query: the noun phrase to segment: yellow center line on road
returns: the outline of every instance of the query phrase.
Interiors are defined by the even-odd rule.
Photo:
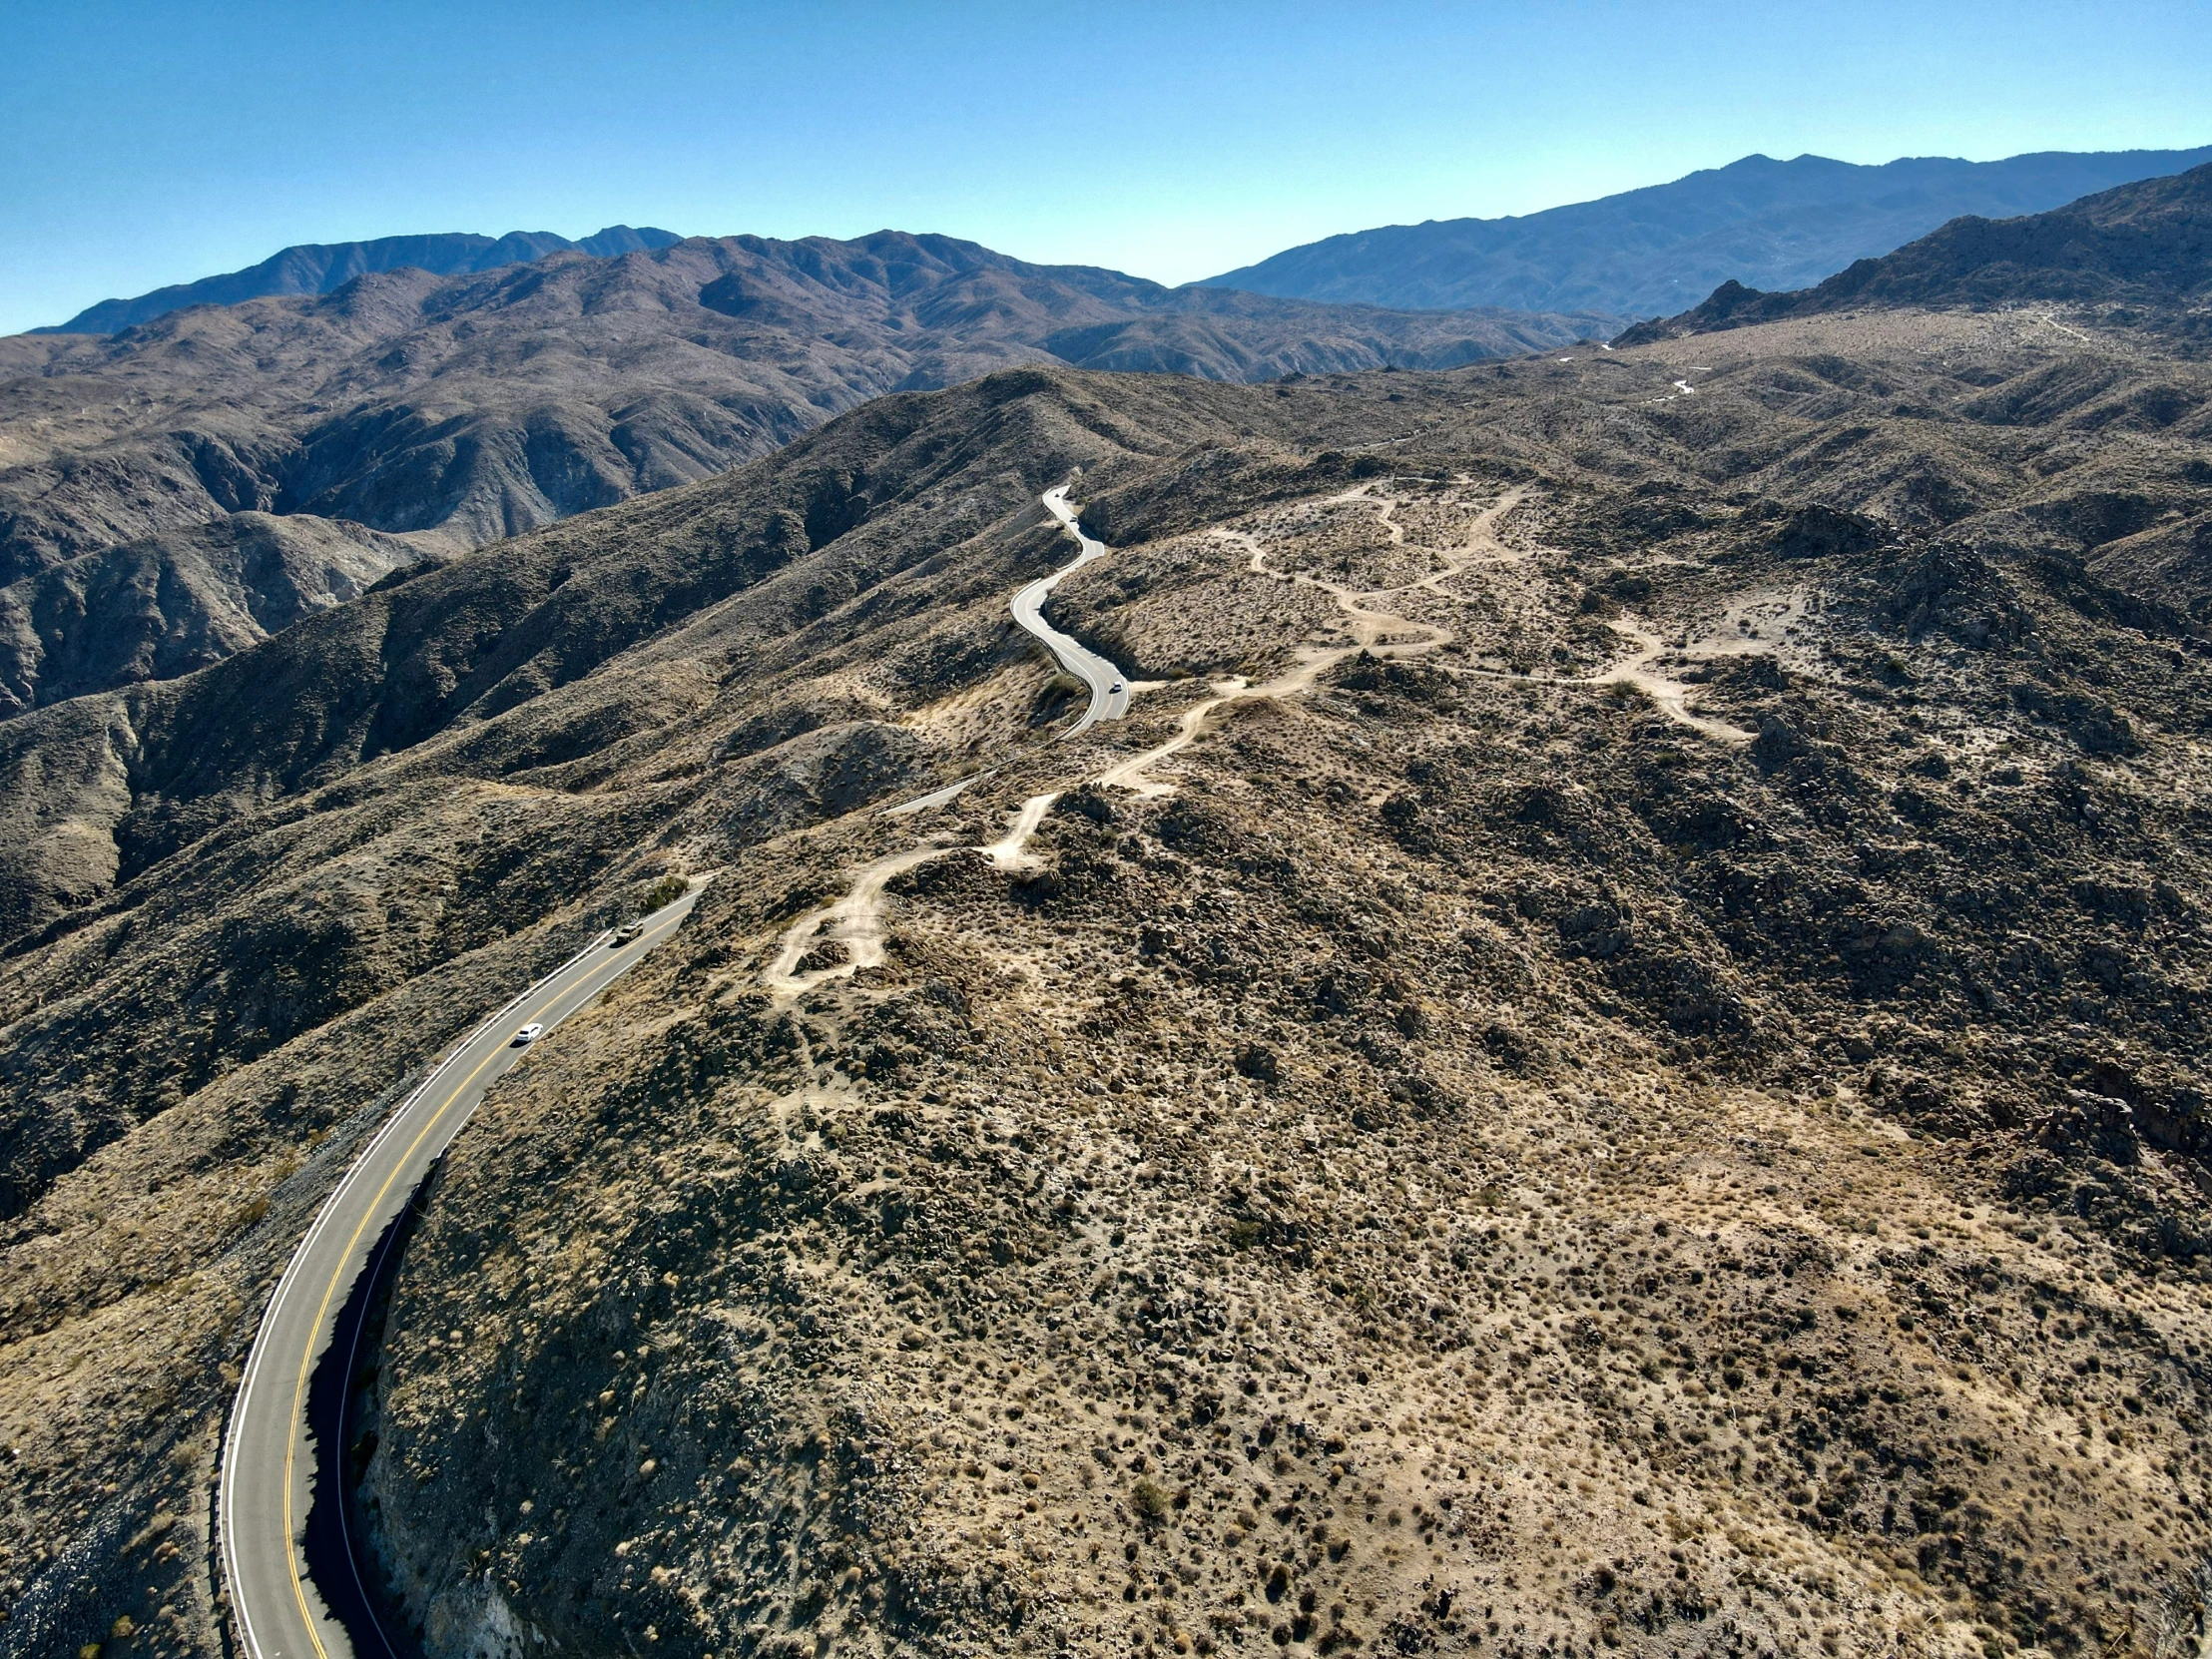
[[[287,1547],[294,1535],[292,1523],[293,1473],[304,1399],[316,1356],[311,1340],[328,1314],[329,1304],[345,1275],[345,1267],[359,1245],[369,1221],[378,1214],[395,1180],[447,1113],[509,1044],[503,1043],[493,1049],[445,1099],[393,1167],[355,1229],[323,1295],[298,1377],[292,1409],[292,1433],[286,1447],[282,1505],[288,1569],[301,1619],[319,1659],[330,1659],[306,1602],[297,1551]],[[526,1023],[552,1008],[568,991],[559,989],[532,1009],[521,1023]],[[665,925],[645,935],[646,940],[665,929]]]
[[[501,1052],[503,1047],[493,1049],[454,1091],[450,1093],[389,1173],[352,1235],[325,1291],[309,1336],[319,1331],[348,1263],[370,1220],[378,1213],[394,1181],[442,1118]],[[316,1357],[311,1339],[302,1357],[292,1410],[292,1435],[287,1443],[283,1487],[284,1532],[287,1541],[294,1536],[291,1506],[296,1449],[305,1393]],[[319,1659],[329,1659],[305,1599],[296,1550],[292,1550],[288,1564],[297,1606]]]

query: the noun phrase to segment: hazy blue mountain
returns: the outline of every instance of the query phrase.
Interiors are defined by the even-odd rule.
[[[683,239],[664,230],[614,225],[578,242],[550,233],[510,233],[497,239],[469,233],[427,234],[327,245],[302,245],[286,248],[253,268],[165,287],[131,298],[111,298],[89,307],[61,325],[31,332],[111,334],[193,304],[229,304],[272,295],[328,293],[363,275],[413,267],[440,276],[467,274],[536,261],[554,252],[577,251],[600,258],[671,246]]]
[[[2081,199],[2052,212],[2000,221],[1964,216],[1879,260],[1867,259],[1805,290],[1766,293],[1730,280],[1695,309],[1668,320],[1649,320],[1625,332],[1615,343],[1637,344],[1686,332],[1705,332],[1819,312],[1880,306],[1988,307],[2039,301],[2106,307],[2099,320],[2111,325],[2152,328],[2191,350],[2212,341],[2212,319],[2201,303],[2212,290],[2212,164],[2175,176],[2140,181]],[[2175,411],[2154,423],[2163,425],[2194,404],[2177,392],[2162,405]]]
[[[2031,154],[1988,163],[1925,157],[1866,167],[1808,155],[1784,162],[1757,155],[1666,184],[1517,218],[1435,221],[1335,236],[1210,279],[1209,284],[1290,297],[1411,308],[1489,306],[1550,310],[1597,310],[1625,316],[1672,314],[1698,302],[1725,280],[1771,290],[1808,287],[1861,259],[1882,256],[1963,214],[1998,219],[2044,212],[2092,193],[2212,162],[2212,146],[2193,150]]]

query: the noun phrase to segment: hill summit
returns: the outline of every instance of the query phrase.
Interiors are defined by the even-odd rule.
[[[576,242],[548,232],[512,232],[497,238],[467,233],[396,236],[366,241],[288,247],[253,267],[161,288],[134,297],[105,299],[55,327],[31,330],[38,333],[112,334],[195,304],[231,304],[267,296],[331,293],[361,276],[411,268],[442,276],[478,273],[536,261],[558,252],[576,252],[600,258],[672,246],[683,239],[668,231],[616,225]]]
[[[1984,307],[2040,301],[2102,306],[2118,325],[2145,323],[2199,342],[2212,339],[2212,319],[2204,303],[2212,291],[2212,164],[2179,175],[2121,186],[2050,212],[2001,221],[1964,216],[1883,259],[1863,260],[1815,286],[1794,292],[1766,293],[1731,280],[1722,284],[1699,306],[1672,319],[1643,324],[1620,337],[1627,343],[1870,305]]]

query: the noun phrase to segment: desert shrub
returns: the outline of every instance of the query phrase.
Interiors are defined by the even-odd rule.
[[[672,872],[657,878],[641,895],[638,904],[638,914],[643,915],[652,914],[688,891],[690,883],[685,876]]]

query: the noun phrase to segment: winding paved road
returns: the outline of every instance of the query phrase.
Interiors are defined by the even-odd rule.
[[[220,1532],[225,1574],[247,1659],[351,1659],[355,1648],[305,1574],[302,1545],[316,1455],[305,1428],[309,1382],[372,1247],[467,1120],[489,1086],[528,1050],[511,1044],[518,1027],[535,1022],[550,1030],[613,982],[682,924],[704,882],[653,915],[637,940],[614,948],[607,934],[497,1012],[441,1063],[373,1138],[324,1204],[271,1299],[256,1339],[229,1425],[221,1478]]]
[[[1087,683],[1091,693],[1090,705],[1081,719],[1060,736],[1064,739],[1077,736],[1101,719],[1121,720],[1127,713],[1129,699],[1124,676],[1110,661],[1090,651],[1042,620],[1042,607],[1063,578],[1107,553],[1104,544],[1082,533],[1076,510],[1068,504],[1064,484],[1041,497],[1044,505],[1080,545],[1079,556],[1061,569],[1021,590],[1010,603],[1015,622],[1046,645],[1065,671]]]
[[[613,949],[605,936],[498,1012],[446,1058],[375,1136],[327,1200],[273,1295],[254,1345],[229,1427],[221,1480],[220,1529],[224,1568],[247,1659],[352,1659],[355,1648],[306,1575],[302,1544],[315,1459],[306,1423],[309,1383],[371,1250],[495,1081],[527,1050],[512,1045],[515,1030],[534,1021],[548,1030],[589,1001],[677,927],[696,901],[698,887],[653,916],[638,940]],[[1090,705],[1062,739],[1126,715],[1130,698],[1122,671],[1043,621],[1042,608],[1062,578],[1106,554],[1106,546],[1082,532],[1063,485],[1043,495],[1043,504],[1079,544],[1075,560],[1021,590],[1011,601],[1012,618],[1090,689]],[[975,779],[967,779],[892,811],[911,811],[950,800]],[[1029,828],[1052,798],[1030,802]],[[1017,826],[1009,856],[1018,858],[1023,826]]]

